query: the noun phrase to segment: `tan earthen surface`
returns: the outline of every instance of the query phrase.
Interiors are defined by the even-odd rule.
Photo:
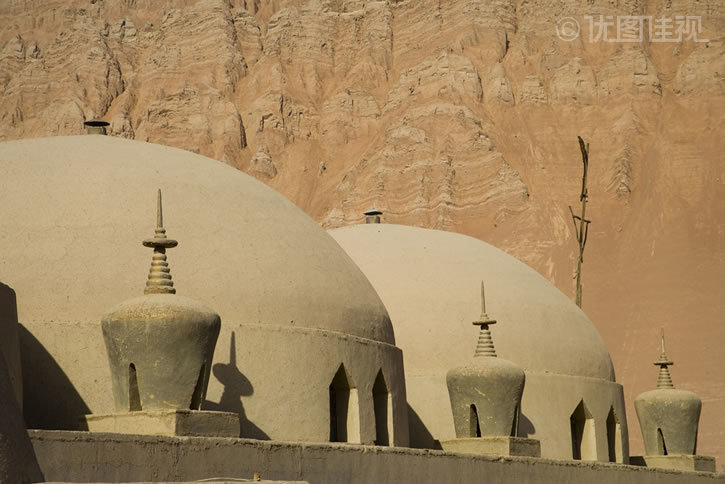
[[[314,484],[365,484],[373,482],[414,482],[439,483],[488,481],[506,484],[526,482],[540,484],[558,482],[594,482],[608,484],[712,484],[725,482],[725,474],[687,472],[592,462],[557,461],[539,458],[479,456],[438,451],[336,444],[314,444],[211,438],[135,436],[78,432],[29,431],[42,468],[50,481],[118,482],[156,480],[177,481],[203,479],[216,476],[249,478],[256,472],[266,479],[304,480]],[[106,463],[120,461],[125,464],[110,466]]]
[[[651,468],[670,469],[674,470],[687,471],[716,472],[716,461],[712,456],[692,455],[681,455],[657,455],[635,456],[631,458],[632,463],[636,465],[645,465]]]
[[[90,432],[99,432],[145,435],[196,436],[225,437],[239,437],[240,431],[240,422],[238,414],[230,412],[187,410],[154,410],[150,411],[140,411],[102,415],[98,414],[88,415],[84,418],[85,425]]]
[[[470,454],[485,455],[508,456],[540,457],[541,452],[539,440],[517,437],[508,437],[498,436],[496,437],[464,438],[450,440],[441,442],[442,449],[448,452]]]

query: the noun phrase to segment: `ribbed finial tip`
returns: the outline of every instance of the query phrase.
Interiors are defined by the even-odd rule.
[[[160,188],[157,193],[157,225],[154,237],[143,241],[144,246],[153,248],[154,252],[145,290],[145,294],[175,294],[176,291],[171,277],[169,266],[167,262],[166,249],[174,247],[178,245],[177,241],[166,237],[166,231],[163,226],[162,197]]]
[[[161,190],[159,187],[157,194],[157,228],[162,228],[163,226],[163,220],[162,199],[162,195]]]
[[[673,361],[669,360],[665,354],[664,329],[661,328],[660,336],[661,338],[661,351],[659,360],[653,363],[656,366],[660,367],[657,384],[657,388],[662,389],[673,389],[674,387],[668,367],[674,364]]]
[[[176,247],[178,243],[176,240],[168,239],[166,235],[166,231],[163,225],[163,218],[162,195],[161,189],[158,189],[157,194],[157,203],[156,226],[154,238],[146,239],[142,242],[144,246],[156,248],[164,248],[164,249]]]

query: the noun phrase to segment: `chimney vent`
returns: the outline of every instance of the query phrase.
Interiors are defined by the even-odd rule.
[[[86,126],[87,134],[107,135],[106,128],[109,124],[108,122],[98,119],[93,119],[85,122],[84,123],[85,128]]]
[[[381,223],[381,219],[380,215],[382,215],[382,212],[378,210],[374,209],[364,212],[364,214],[366,217],[365,221],[367,225],[368,224],[377,223],[377,224]]]

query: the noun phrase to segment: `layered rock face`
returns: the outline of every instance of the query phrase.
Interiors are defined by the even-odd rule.
[[[649,364],[661,325],[672,338],[673,376],[680,388],[696,391],[704,401],[698,451],[725,460],[725,381],[720,370],[719,345],[724,339],[722,287],[725,271],[725,10],[722,0],[387,0],[234,0],[10,1],[0,5],[0,140],[81,133],[83,120],[101,116],[111,123],[110,134],[186,148],[237,166],[276,188],[327,228],[361,222],[363,211],[373,207],[384,210],[384,221],[462,232],[486,240],[533,266],[569,295],[573,293],[572,273],[577,247],[568,205],[578,206],[582,166],[576,135],[582,136],[591,146],[588,217],[592,220],[584,264],[584,306],[608,344],[634,420],[633,396],[649,388],[656,370]],[[617,16],[639,16],[672,21],[672,37],[646,33],[642,42],[616,42]],[[685,31],[677,41],[677,17],[699,17],[698,43]],[[567,16],[579,21],[579,38],[566,42],[556,32],[569,33],[559,21]],[[632,454],[642,452],[641,437],[632,431]],[[615,23],[606,29],[607,16]]]

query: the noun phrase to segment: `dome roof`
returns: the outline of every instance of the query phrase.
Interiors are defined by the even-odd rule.
[[[82,136],[24,140],[0,143],[0,222],[0,275],[17,292],[19,320],[71,321],[100,319],[105,312],[122,301],[142,294],[153,252],[140,242],[153,235],[156,224],[157,187],[163,192],[165,226],[169,237],[179,241],[179,246],[168,251],[169,262],[177,293],[197,300],[218,312],[224,321],[327,330],[394,344],[393,332],[386,310],[370,283],[335,241],[305,214],[277,192],[230,166],[193,153],[158,145],[105,136]]]
[[[515,362],[528,371],[614,380],[613,367],[606,346],[592,323],[582,310],[533,269],[489,244],[461,234],[390,224],[366,224],[331,230],[331,234],[366,274],[388,309],[395,331],[398,346],[403,350],[406,376],[440,373],[469,362],[473,355],[479,328],[470,324],[480,316],[480,281],[485,280],[487,313],[499,323],[490,327],[498,356]]]

